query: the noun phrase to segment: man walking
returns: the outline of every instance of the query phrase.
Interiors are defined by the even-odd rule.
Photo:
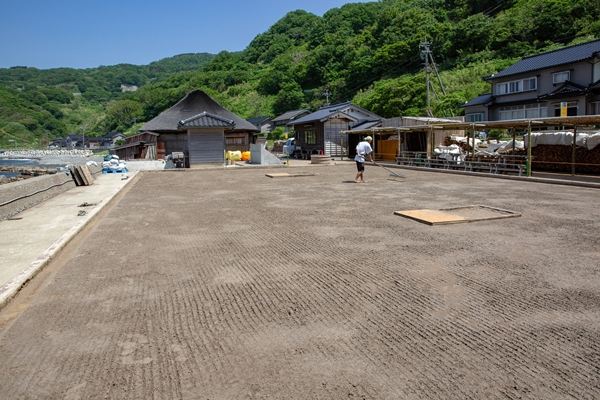
[[[358,172],[355,178],[355,183],[365,183],[364,177],[363,175],[365,167],[364,166],[365,160],[364,156],[369,154],[370,161],[373,163],[372,153],[373,151],[371,147],[372,137],[367,135],[364,140],[357,145],[356,150],[356,154],[355,159],[357,167]]]

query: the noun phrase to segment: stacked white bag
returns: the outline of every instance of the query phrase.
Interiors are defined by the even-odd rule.
[[[121,161],[117,155],[112,155],[111,159],[107,161],[103,161],[102,166],[103,170],[122,171],[126,170],[126,162],[122,160]]]

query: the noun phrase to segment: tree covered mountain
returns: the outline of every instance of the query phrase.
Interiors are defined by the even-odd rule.
[[[60,69],[43,71],[15,68],[0,71],[0,146],[8,135],[24,134],[36,139],[47,129],[51,136],[59,136],[85,124],[88,133],[100,135],[115,130],[132,133],[135,119],[137,125],[154,117],[194,89],[203,89],[222,105],[244,118],[268,115],[275,116],[291,109],[306,107],[313,109],[325,104],[350,100],[382,116],[426,115],[426,92],[421,43],[428,40],[447,94],[437,91],[431,105],[436,116],[461,115],[458,105],[490,88],[481,78],[499,71],[521,57],[600,37],[600,3],[596,0],[381,0],[376,2],[352,3],[330,10],[321,17],[299,10],[289,13],[251,41],[244,51],[236,53],[225,52],[199,60],[192,55],[183,55],[141,67],[122,65],[84,70]],[[121,93],[121,84],[138,86],[139,90]]]

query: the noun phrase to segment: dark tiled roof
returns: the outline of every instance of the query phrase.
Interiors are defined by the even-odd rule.
[[[494,75],[483,78],[486,80],[494,79],[528,72],[568,64],[585,60],[592,58],[600,51],[600,39],[548,52],[530,56],[524,58],[502,71]]]
[[[373,127],[380,126],[382,122],[382,120],[376,120],[372,121],[362,121],[357,124],[353,126],[352,126],[350,130],[359,130],[368,129]]]
[[[230,128],[234,125],[234,121],[230,119],[226,119],[206,112],[196,115],[181,121],[178,124],[178,126],[183,128],[196,127],[219,127]]]
[[[271,118],[267,116],[262,116],[264,117],[257,117],[246,120],[254,125],[259,125],[264,122],[270,120]]]
[[[199,90],[195,90],[187,94],[182,100],[147,123],[142,126],[140,130],[160,132],[178,132],[179,122],[196,116],[205,112],[228,120],[233,120],[234,124],[233,131],[240,131],[259,132],[256,126],[234,114],[230,111],[222,107],[203,91]]]
[[[490,102],[493,98],[492,94],[490,93],[485,93],[487,94],[482,94],[473,99],[470,100],[460,105],[460,107],[468,107],[480,105],[483,105]]]
[[[597,81],[591,84],[590,83],[589,89],[600,89],[600,80],[597,80]]]
[[[111,132],[103,136],[105,138],[110,138],[115,137],[121,135],[126,136],[123,133],[119,132]]]
[[[552,92],[539,96],[539,99],[546,99],[556,97],[575,96],[586,92],[586,87],[569,81],[565,81],[562,85]]]
[[[309,112],[310,111],[306,109],[302,109],[300,110],[295,110],[289,111],[273,119],[273,122],[286,121],[291,120],[301,115]]]
[[[338,104],[321,108],[313,113],[309,114],[287,124],[288,125],[292,125],[316,121],[320,121],[328,119],[333,113],[339,113],[343,116],[351,120],[356,121],[357,119],[343,112],[342,110],[353,104],[350,102],[346,102],[344,103]]]

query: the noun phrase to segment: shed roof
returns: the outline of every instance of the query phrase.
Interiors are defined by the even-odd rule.
[[[573,63],[590,59],[600,55],[600,39],[571,46],[556,50],[543,53],[522,58],[522,59],[509,67],[498,73],[484,78],[484,80],[489,80],[532,71]]]
[[[357,130],[368,129],[374,127],[379,126],[382,124],[382,120],[378,120],[370,121],[366,120],[368,121],[362,121],[351,127],[351,130]]]
[[[244,131],[259,132],[256,126],[234,114],[220,105],[204,92],[200,90],[194,90],[186,95],[183,99],[170,108],[164,111],[159,115],[141,127],[140,130],[164,132],[178,132],[179,122],[199,115],[205,112],[228,120],[232,120],[234,124],[232,131]]]
[[[468,101],[460,105],[460,107],[468,107],[480,105],[483,105],[490,102],[493,98],[492,94],[490,93],[486,93],[480,95],[475,98]]]

